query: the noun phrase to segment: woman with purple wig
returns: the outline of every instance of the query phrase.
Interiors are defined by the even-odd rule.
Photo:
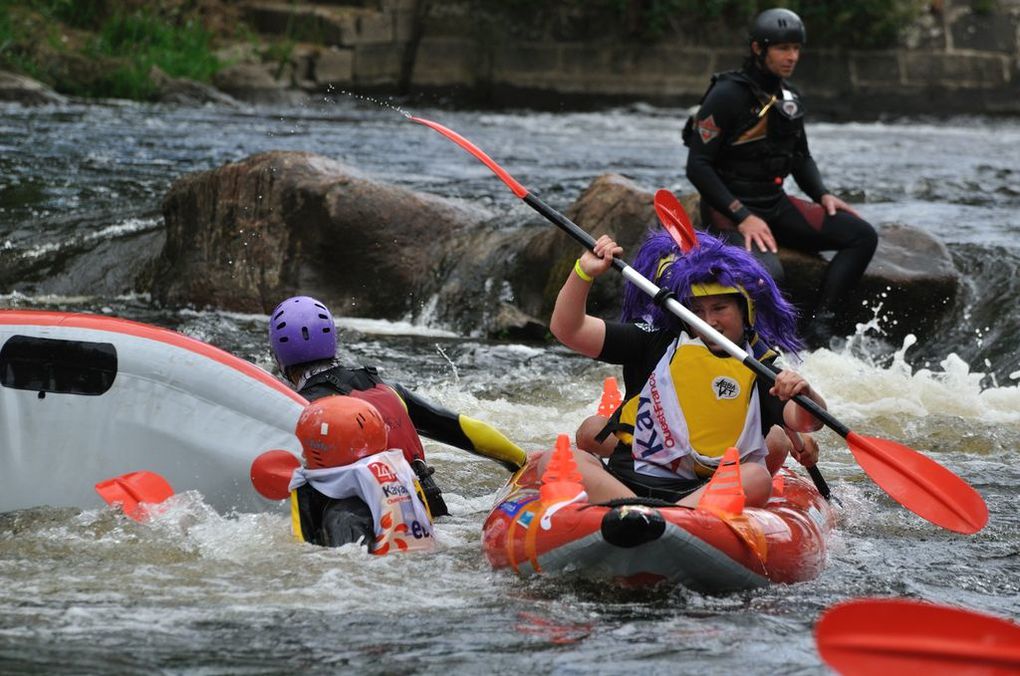
[[[803,393],[824,408],[824,402],[801,375],[791,370],[780,371],[771,387],[716,344],[658,306],[636,300],[635,289],[628,289],[624,307],[624,322],[608,322],[586,313],[587,294],[595,278],[605,272],[622,249],[608,236],[601,237],[592,251],[583,254],[559,293],[550,324],[551,331],[565,346],[604,362],[623,364],[627,398],[605,428],[619,440],[606,465],[588,452],[575,453],[591,502],[638,495],[695,506],[727,447],[734,446],[740,450],[742,482],[749,506],[762,506],[771,495],[771,472],[782,463],[771,457],[766,437],[778,426],[798,432],[816,431],[822,424],[790,399]],[[699,245],[684,255],[653,234],[633,266],[668,290],[702,320],[771,368],[778,355],[776,349],[793,355],[802,345],[796,333],[796,313],[764,269],[749,253],[699,232]]]

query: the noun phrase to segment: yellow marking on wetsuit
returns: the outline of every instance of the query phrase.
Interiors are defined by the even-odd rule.
[[[769,110],[777,100],[777,95],[773,94],[767,104],[764,105],[757,115],[759,119],[764,117]]]
[[[382,385],[391,392],[390,393],[394,395],[404,408],[405,412],[409,410],[406,402],[404,400],[394,388],[388,385]]]
[[[300,511],[297,494],[297,489],[290,492],[291,514],[291,518],[292,532],[296,540],[300,542],[305,542],[301,526]]]
[[[430,509],[429,504],[423,489],[418,479],[414,477],[414,484],[416,496],[417,496],[425,508],[430,523],[435,523]]]
[[[517,468],[523,467],[527,460],[527,455],[525,451],[508,439],[501,433],[490,425],[463,415],[459,415],[458,420],[461,429],[473,446],[476,452],[489,458],[512,465]]]

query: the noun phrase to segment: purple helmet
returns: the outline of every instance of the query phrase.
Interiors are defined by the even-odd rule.
[[[279,366],[283,369],[302,363],[334,358],[336,351],[336,336],[335,327],[331,313],[322,303],[313,298],[305,296],[297,296],[285,300],[279,304],[270,316],[269,331],[270,345]]]

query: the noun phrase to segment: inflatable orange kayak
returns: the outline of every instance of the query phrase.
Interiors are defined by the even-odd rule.
[[[577,474],[569,475],[560,463],[559,476],[549,477],[558,459],[574,467],[567,438],[562,436],[544,477],[539,475],[538,462],[548,452],[532,453],[527,464],[510,478],[483,525],[483,549],[494,569],[510,569],[522,576],[545,573],[611,581],[626,586],[643,586],[666,582],[708,592],[728,592],[765,586],[774,583],[790,583],[817,578],[825,564],[827,539],[835,522],[832,508],[809,481],[784,468],[775,478],[773,496],[764,508],[726,508],[725,503],[701,504],[696,510],[656,500],[629,498],[602,504],[588,504]]]

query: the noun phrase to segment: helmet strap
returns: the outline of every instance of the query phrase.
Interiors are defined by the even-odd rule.
[[[751,55],[753,60],[761,70],[765,70],[765,62],[769,45],[768,41],[766,40],[762,42],[754,41],[751,46]],[[759,45],[760,51],[756,53],[753,46],[756,42]]]

